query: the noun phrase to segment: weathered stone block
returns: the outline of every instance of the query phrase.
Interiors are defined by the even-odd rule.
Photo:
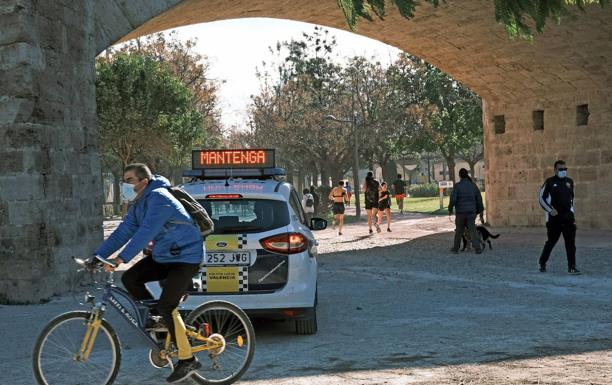
[[[578,173],[578,180],[583,183],[584,182],[589,182],[596,181],[597,179],[597,168],[595,167],[581,167],[577,169]]]
[[[5,201],[0,200],[0,227],[1,227],[8,224],[8,203]]]
[[[25,123],[21,124],[15,124],[7,125],[9,124],[0,125],[0,137],[2,137],[5,145],[10,148],[19,148],[38,147],[43,143],[43,139],[45,132],[48,128],[32,124]]]
[[[600,166],[597,171],[597,175],[598,183],[601,184],[606,184],[610,185],[612,182],[612,169],[608,166]]]
[[[608,149],[611,146],[608,146],[608,148],[603,148],[601,151],[601,164],[604,165],[608,165],[612,164],[612,150]]]
[[[30,200],[35,199],[42,199],[41,183],[42,179],[39,175],[16,174],[11,176],[5,175],[0,177],[0,184],[7,186],[1,189],[0,190],[0,200],[5,200],[6,202]]]
[[[9,151],[5,150],[3,151],[0,147],[0,159],[3,159],[0,163],[0,175],[21,172],[23,171],[23,161],[24,155],[23,151],[15,150]]]
[[[15,67],[23,65],[35,69],[42,69],[43,65],[44,65],[41,51],[39,47],[23,42],[19,42],[10,45],[0,46],[0,66],[0,70],[14,69]]]
[[[541,226],[545,224],[545,222],[544,215],[539,215],[534,214],[527,216],[527,226],[533,227],[537,226]]]
[[[27,99],[0,95],[0,125],[12,123],[19,123],[27,121],[31,115],[34,107],[34,101]]]

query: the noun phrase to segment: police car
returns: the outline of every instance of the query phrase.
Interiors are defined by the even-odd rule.
[[[327,221],[315,217],[307,224],[300,198],[292,185],[283,181],[284,170],[275,166],[274,149],[246,149],[242,150],[193,150],[192,170],[186,171],[184,176],[190,177],[192,181],[181,186],[204,206],[214,223],[214,233],[207,236],[205,243],[206,252],[204,263],[199,273],[193,280],[193,286],[188,292],[189,296],[182,306],[186,311],[191,310],[204,302],[212,300],[225,300],[236,304],[253,317],[269,317],[295,320],[296,334],[314,334],[317,330],[317,242],[311,231],[326,229]],[[149,287],[158,295],[159,287],[154,284]]]

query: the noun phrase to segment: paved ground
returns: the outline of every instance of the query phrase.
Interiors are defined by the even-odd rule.
[[[295,336],[290,323],[256,322],[257,348],[251,368],[240,383],[254,385],[306,384],[310,385],[405,384],[435,385],[444,384],[568,384],[612,384],[612,306],[610,302],[612,266],[612,233],[578,231],[578,264],[585,274],[578,276],[567,276],[563,247],[554,250],[548,274],[537,273],[537,258],[544,240],[544,229],[491,229],[503,235],[493,243],[494,249],[479,255],[469,253],[449,254],[452,224],[447,217],[429,217],[406,215],[392,226],[393,232],[368,236],[364,223],[350,225],[341,238],[331,229],[320,232],[319,333],[313,336]],[[74,298],[68,296],[37,306],[0,306],[0,320],[4,345],[0,352],[3,369],[0,373],[0,384],[34,384],[30,367],[32,345],[36,335],[48,318],[77,306]],[[116,384],[143,385],[163,384],[167,372],[149,367],[142,344],[124,333],[120,319],[117,324],[124,349],[122,368]]]

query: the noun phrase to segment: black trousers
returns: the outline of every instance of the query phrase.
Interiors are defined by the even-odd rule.
[[[470,233],[472,245],[475,250],[481,250],[480,233],[476,230],[476,226],[475,222],[476,218],[476,214],[456,213],[455,220],[456,227],[454,237],[453,251],[458,251],[460,246],[461,240],[467,226]]]
[[[547,240],[539,260],[540,265],[545,265],[549,259],[551,253],[562,233],[564,239],[567,257],[568,269],[575,268],[576,264],[576,248],[575,244],[576,228],[574,217],[566,218],[559,218],[551,217],[547,224]]]
[[[175,263],[157,263],[151,256],[147,256],[123,273],[122,280],[123,284],[128,292],[137,300],[141,300],[154,299],[144,285],[148,282],[165,280],[162,288],[162,292],[157,307],[157,311],[167,325],[172,337],[175,341],[175,330],[172,315],[172,311],[178,307],[181,298],[184,294],[191,283],[191,279],[199,271],[199,264]]]

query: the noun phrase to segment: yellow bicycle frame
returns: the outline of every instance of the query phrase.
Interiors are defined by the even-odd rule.
[[[186,331],[187,337],[191,337],[197,341],[203,342],[203,345],[191,346],[191,353],[197,353],[202,352],[207,350],[211,350],[218,349],[223,347],[223,343],[204,336],[200,333],[192,330],[187,329]],[[174,357],[178,356],[178,350],[170,351],[170,345],[172,341],[170,335],[166,335],[166,340],[164,344],[164,351],[162,352],[162,356],[167,355]],[[240,347],[243,344],[242,337],[238,337]]]
[[[80,361],[86,361],[88,358],[93,348],[102,321],[97,314],[93,314],[87,322],[85,334],[78,353],[75,357],[75,360]],[[186,331],[187,336],[204,343],[203,344],[191,347],[191,352],[194,353],[221,348],[223,347],[223,343],[212,339],[192,330],[188,329]],[[174,357],[178,355],[178,349],[170,352],[171,338],[169,334],[167,334],[164,346],[164,350],[159,354],[163,357],[167,355]],[[238,338],[238,345],[242,346],[244,342],[240,335]]]
[[[97,314],[93,314],[90,318],[87,323],[85,335],[78,353],[75,358],[78,361],[86,361],[88,358],[93,348],[94,343],[100,328],[101,322]]]

